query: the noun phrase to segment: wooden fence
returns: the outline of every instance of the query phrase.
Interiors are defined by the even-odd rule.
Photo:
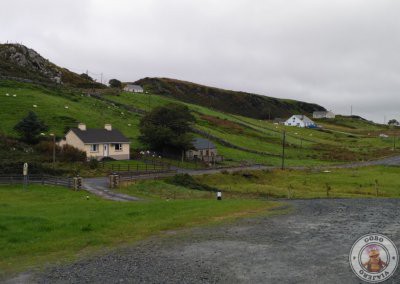
[[[178,171],[170,169],[172,170],[163,170],[148,172],[142,172],[144,173],[136,172],[129,172],[119,173],[118,176],[120,181],[131,181],[143,179],[149,179],[147,178],[156,179],[175,175]]]
[[[26,181],[27,185],[33,184],[52,185],[63,186],[69,188],[73,188],[74,184],[73,178],[69,177],[61,177],[46,175],[29,175],[26,177]],[[0,175],[0,184],[4,185],[5,184],[24,184],[25,180],[23,175]]]
[[[171,165],[166,163],[157,162],[149,161],[151,162],[146,162],[142,164],[126,164],[120,163],[122,164],[109,163],[105,162],[101,163],[101,167],[111,172],[132,172],[138,174],[144,174],[160,172],[167,171],[171,170]]]

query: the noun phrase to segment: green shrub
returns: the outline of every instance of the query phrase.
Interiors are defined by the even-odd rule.
[[[92,157],[89,161],[88,164],[90,169],[97,169],[99,166],[99,162],[96,158]]]

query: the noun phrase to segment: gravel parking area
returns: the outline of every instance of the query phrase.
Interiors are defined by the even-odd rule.
[[[328,200],[297,200],[288,202],[293,208],[292,213],[270,217],[260,217],[245,219],[229,224],[198,228],[182,232],[171,232],[171,236],[164,238],[155,238],[124,249],[120,249],[111,253],[78,261],[70,265],[55,267],[30,280],[40,283],[360,283],[359,279],[354,275],[348,263],[348,255],[352,245],[361,235],[373,232],[385,234],[400,247],[400,200],[378,199],[336,199]],[[398,270],[393,277],[385,283],[400,283],[400,274]]]

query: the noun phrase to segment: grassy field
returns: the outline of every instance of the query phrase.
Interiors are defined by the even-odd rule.
[[[300,171],[294,170],[250,171],[246,171],[229,174],[229,173],[199,176],[195,178],[201,183],[221,189],[224,192],[250,197],[271,197],[286,198],[290,195],[291,198],[315,198],[338,197],[376,197],[376,189],[378,189],[378,197],[391,197],[396,198],[400,197],[400,181],[398,177],[400,173],[400,167],[391,167],[380,166],[376,167],[369,167],[354,169],[333,169],[328,171],[316,170]],[[328,197],[327,188],[330,192]]]
[[[161,234],[165,231],[218,222],[222,220],[264,212],[277,205],[277,203],[252,200],[226,200],[218,202],[208,196],[197,196],[193,194],[187,199],[177,199],[185,197],[181,194],[176,194],[176,199],[167,201],[157,192],[152,193],[152,198],[147,201],[131,203],[114,202],[103,200],[91,195],[88,201],[86,197],[88,192],[74,192],[63,188],[43,186],[30,186],[27,191],[22,190],[22,186],[0,186],[0,274],[6,275],[50,262],[63,262],[105,248],[128,243],[154,235]],[[184,188],[171,187],[160,186],[164,192],[170,190],[183,192]],[[156,184],[149,183],[141,186],[142,190],[158,188]]]
[[[300,165],[307,166],[337,163],[359,160],[366,160],[400,153],[398,150],[393,151],[393,138],[400,134],[400,130],[394,129],[353,118],[340,117],[334,120],[321,120],[317,122],[324,126],[324,130],[306,129],[276,125],[268,121],[249,118],[225,113],[197,105],[184,103],[192,110],[197,119],[196,128],[244,149],[236,149],[214,141],[217,146],[218,152],[226,158],[224,165],[236,165],[246,163],[258,163],[277,166],[280,162],[280,158],[275,156],[282,154],[282,132],[286,130],[287,136],[286,155],[287,165]],[[66,129],[73,127],[79,122],[85,122],[89,127],[102,128],[105,123],[112,123],[114,127],[120,130],[132,140],[132,149],[145,148],[138,139],[139,133],[138,126],[140,119],[140,115],[128,111],[123,108],[88,97],[77,90],[73,91],[66,89],[49,89],[35,85],[6,81],[0,81],[0,118],[3,122],[0,126],[0,132],[9,136],[17,136],[12,127],[31,110],[36,112],[50,127],[49,133],[56,133],[58,137],[62,136]],[[155,107],[178,101],[167,97],[151,94],[135,94],[123,92],[119,96],[111,95],[104,95],[108,99],[147,111]],[[381,132],[391,136],[386,139],[378,138]],[[183,166],[195,168],[193,164],[188,163]],[[264,154],[255,154],[250,151],[264,152]]]
[[[197,120],[196,127],[207,133],[225,140],[235,145],[252,150],[260,151],[277,155],[281,155],[282,130],[287,132],[287,144],[286,156],[290,165],[314,165],[339,161],[365,160],[394,154],[392,149],[393,139],[383,139],[378,137],[380,133],[386,133],[392,136],[400,135],[399,130],[391,130],[386,126],[379,125],[366,121],[353,118],[340,117],[336,120],[321,120],[317,122],[324,126],[324,130],[306,129],[276,125],[271,122],[224,113],[196,105],[185,103],[196,114]],[[137,94],[123,93],[119,96],[108,96],[107,98],[114,101],[146,110],[169,103],[178,101],[162,96],[150,94]],[[234,149],[217,143],[218,151],[226,157],[235,161],[244,161],[249,160],[271,165],[278,165],[279,159],[266,155],[259,155],[255,156],[248,152]]]
[[[51,133],[55,133],[58,137],[62,137],[66,129],[77,126],[78,121],[86,123],[88,127],[97,128],[103,128],[105,123],[110,123],[120,130],[127,136],[132,139],[133,147],[138,147],[140,144],[136,138],[139,134],[138,125],[140,117],[138,115],[127,112],[116,107],[88,97],[77,91],[57,90],[58,89],[51,90],[38,86],[16,82],[0,81],[0,118],[2,122],[0,126],[0,132],[12,136],[17,136],[13,129],[14,125],[31,111],[35,111],[38,115],[50,128],[47,134]]]

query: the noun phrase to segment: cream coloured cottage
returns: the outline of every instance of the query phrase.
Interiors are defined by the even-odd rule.
[[[68,131],[63,140],[59,142],[60,147],[67,144],[86,152],[87,159],[94,158],[100,160],[106,157],[109,157],[118,160],[126,160],[130,159],[130,140],[123,135],[120,131],[113,129],[111,124],[105,124],[104,129],[88,129],[85,124],[79,122],[78,128],[73,128]]]

